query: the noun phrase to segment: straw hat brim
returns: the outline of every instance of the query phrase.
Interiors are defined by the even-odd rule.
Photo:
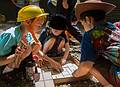
[[[86,11],[93,10],[102,10],[106,12],[106,14],[110,13],[116,6],[112,4],[105,2],[98,2],[100,3],[95,2],[91,2],[87,3],[83,2],[84,3],[80,3],[76,5],[75,14],[78,20],[80,18],[80,14]]]

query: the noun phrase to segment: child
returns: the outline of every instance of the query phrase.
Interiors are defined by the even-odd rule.
[[[114,32],[116,28],[115,28],[113,24],[109,23],[104,20],[106,15],[107,14],[111,12],[116,6],[112,4],[105,2],[100,1],[102,0],[88,0],[86,1],[76,5],[76,8],[75,13],[77,18],[81,23],[83,27],[85,32],[82,39],[81,46],[81,57],[80,62],[81,62],[78,69],[73,73],[73,76],[77,77],[81,77],[88,74],[89,73],[96,77],[103,86],[104,87],[119,87],[120,83],[119,75],[115,74],[117,71],[119,74],[119,66],[114,65],[114,63],[113,63],[107,59],[106,61],[104,54],[106,50],[105,49],[110,45],[111,45],[112,40],[110,39],[109,38],[110,35],[109,35],[112,31]],[[109,56],[109,58],[112,57],[114,56]],[[113,68],[114,66],[114,69],[110,69]],[[102,68],[101,70],[99,69]],[[119,42],[118,44],[120,44]],[[97,65],[97,69],[96,67]],[[112,70],[112,72],[110,71]],[[117,53],[116,54],[117,56]]]
[[[80,42],[81,42],[82,37],[82,33],[81,33],[80,29],[78,29],[74,28],[71,24],[72,19],[75,13],[74,10],[74,8],[76,4],[77,0],[48,0],[48,4],[47,2],[48,6],[48,9],[50,14],[49,17],[52,15],[56,14],[60,14],[65,16],[67,20],[67,28],[68,26],[67,30],[74,38]],[[51,3],[54,1],[55,1],[56,5],[56,6]]]
[[[40,52],[41,44],[37,38],[36,36],[36,32],[43,24],[47,17],[48,13],[45,13],[44,10],[35,5],[29,5],[24,7],[18,12],[17,22],[20,22],[20,25],[13,27],[3,32],[0,36],[0,66],[6,65],[6,67],[3,72],[3,73],[11,71],[15,68],[19,68],[19,66],[23,60],[30,58],[32,59],[33,58],[28,56],[31,55],[37,55],[38,57],[38,61],[44,60],[45,57],[45,61],[49,61],[47,62],[52,63],[53,68],[58,69],[62,66],[61,65],[52,60],[48,57],[46,55],[45,56],[41,50]],[[22,65],[25,66],[26,64],[26,63]]]
[[[44,28],[42,32],[41,32],[39,40],[40,40],[43,46],[43,53],[47,54],[48,56],[57,57],[62,55],[62,48],[65,48],[65,52],[62,59],[61,60],[61,65],[64,65],[65,64],[69,54],[69,50],[70,48],[68,39],[66,35],[65,36],[65,31],[67,27],[66,26],[66,20],[64,16],[60,15],[55,14],[57,15],[52,16],[49,22],[49,27],[45,29]]]

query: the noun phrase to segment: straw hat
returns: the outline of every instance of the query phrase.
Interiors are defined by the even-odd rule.
[[[106,12],[106,14],[110,13],[116,6],[110,3],[104,2],[103,2],[100,0],[88,0],[84,2],[82,2],[76,5],[75,14],[78,20],[80,18],[80,14],[86,11],[93,10],[102,10]]]

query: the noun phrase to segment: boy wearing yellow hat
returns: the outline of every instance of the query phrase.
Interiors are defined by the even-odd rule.
[[[3,72],[4,73],[11,71],[15,68],[19,68],[20,65],[23,60],[30,58],[32,58],[32,57],[28,57],[31,53],[33,57],[35,57],[37,56],[37,60],[38,62],[45,59],[45,61],[47,61],[52,64],[53,68],[58,69],[62,66],[61,65],[52,60],[42,53],[42,51],[40,51],[41,45],[41,44],[37,38],[36,35],[36,33],[41,26],[42,26],[45,21],[47,17],[48,13],[45,13],[43,9],[42,9],[37,6],[33,5],[29,5],[24,7],[18,12],[17,22],[20,22],[21,24],[15,27],[13,27],[3,32],[2,33],[0,36],[0,66],[6,65],[6,67]],[[44,58],[45,57],[47,58]]]

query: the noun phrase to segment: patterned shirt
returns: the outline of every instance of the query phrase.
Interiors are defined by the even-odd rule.
[[[115,29],[115,28],[112,24],[108,22],[109,23],[102,23],[96,26],[92,29],[89,31],[85,32],[82,39],[81,48],[81,62],[84,61],[90,61],[95,62],[96,61],[98,54],[99,56],[100,51],[101,51],[105,48],[111,44],[109,42],[111,41],[108,41],[109,37],[108,37],[110,35],[108,34],[106,34],[104,31],[105,28],[107,28],[111,31],[114,31]],[[107,37],[106,35],[107,35],[108,35]]]

